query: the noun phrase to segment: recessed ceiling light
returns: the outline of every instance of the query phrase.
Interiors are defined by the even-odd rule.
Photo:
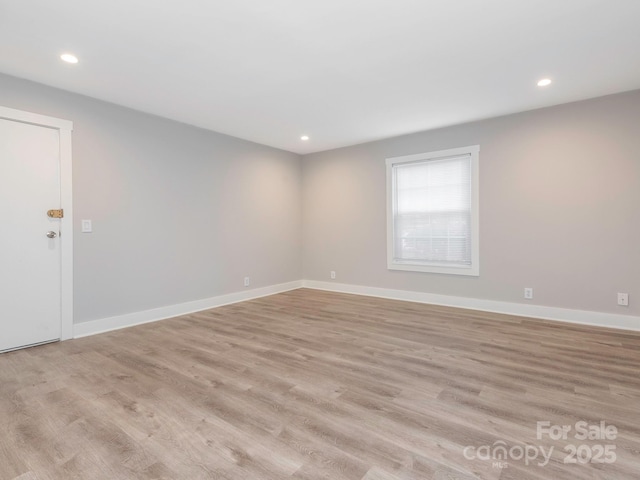
[[[309,136],[305,135],[304,135],[299,138],[303,141],[307,141],[309,140]]]
[[[540,87],[544,87],[550,85],[552,82],[552,80],[548,78],[544,78],[544,79],[539,80],[537,84]]]
[[[74,64],[78,63],[78,58],[75,56],[71,54],[67,53],[60,55],[60,58],[64,61],[68,63]]]

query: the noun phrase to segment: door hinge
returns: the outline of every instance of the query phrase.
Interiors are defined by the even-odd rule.
[[[64,217],[64,213],[63,209],[51,209],[53,210],[48,210],[47,215],[51,218],[62,218]]]

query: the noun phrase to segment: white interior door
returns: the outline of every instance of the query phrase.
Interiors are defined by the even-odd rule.
[[[0,351],[8,350],[61,339],[61,262],[60,233],[61,219],[47,217],[47,210],[61,208],[60,175],[60,130],[0,118]]]

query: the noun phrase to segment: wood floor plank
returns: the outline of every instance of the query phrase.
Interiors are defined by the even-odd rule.
[[[398,301],[302,289],[106,334],[0,354],[0,480],[136,479],[363,480],[628,480],[640,478],[640,334],[636,333]],[[619,428],[616,440],[537,439],[536,421],[573,426],[582,420],[594,425],[603,421]],[[502,463],[466,455],[496,446],[553,448],[546,466],[511,457]],[[592,447],[608,442],[615,446],[615,463],[567,464],[565,447],[571,442]]]

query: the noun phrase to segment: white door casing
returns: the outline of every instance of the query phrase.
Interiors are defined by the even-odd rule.
[[[71,140],[72,122],[22,111],[0,107],[0,195],[2,210],[0,221],[0,257],[2,261],[0,267],[0,299],[0,351],[61,339],[65,340],[73,337],[72,254],[73,250],[71,168]],[[64,209],[63,219],[47,218],[47,209]],[[47,232],[58,234],[55,238],[47,238]]]

